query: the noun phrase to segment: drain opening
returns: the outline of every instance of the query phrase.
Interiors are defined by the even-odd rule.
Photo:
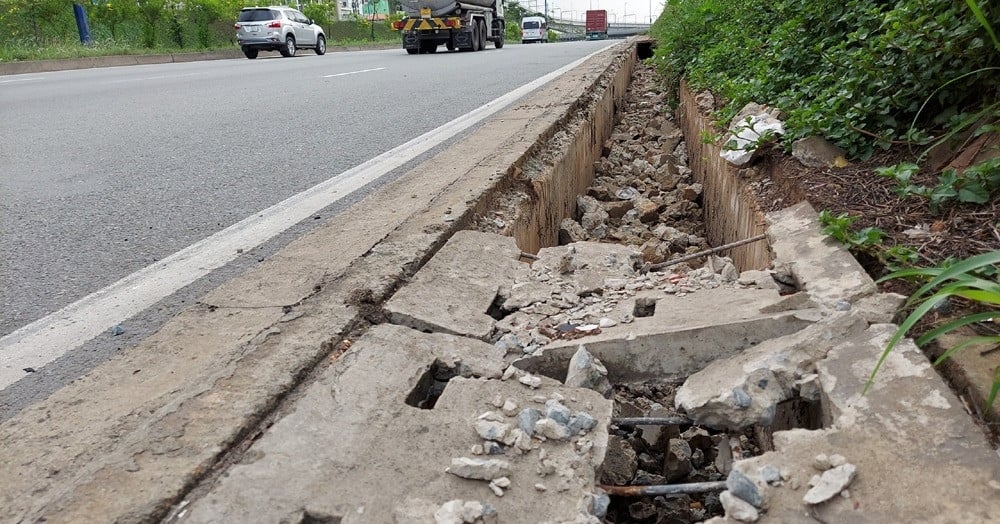
[[[640,383],[614,385],[614,416],[610,430],[608,450],[599,480],[611,497],[608,515],[608,522],[653,523],[665,522],[680,523],[699,522],[725,514],[718,496],[725,488],[724,483],[735,461],[773,450],[772,432],[795,428],[818,429],[823,427],[820,402],[801,398],[790,399],[777,405],[772,425],[748,427],[737,431],[721,431],[698,426],[674,408],[674,395],[684,380],[653,380]]]
[[[650,317],[654,316],[656,305],[656,299],[649,297],[640,297],[635,299],[633,314],[635,318]]]
[[[651,58],[654,56],[654,48],[655,50],[654,42],[646,41],[641,41],[636,44],[637,56],[640,60],[643,60]]]
[[[438,399],[443,393],[449,381],[456,376],[479,378],[460,362],[450,366],[436,359],[424,372],[413,389],[404,400],[407,405],[421,409],[433,409]]]

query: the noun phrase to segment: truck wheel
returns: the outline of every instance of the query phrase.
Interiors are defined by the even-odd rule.
[[[480,31],[480,27],[478,22],[473,24],[472,31],[472,41],[471,43],[473,52],[481,50],[480,44],[481,46]]]
[[[453,37],[446,42],[446,49],[449,51],[454,51],[456,47],[455,46]]]
[[[414,48],[407,48],[406,50],[408,54],[413,55],[417,54],[418,53],[418,49]]]
[[[487,29],[485,22],[482,22],[479,24],[480,28],[480,50],[486,50],[487,39],[489,31]]]
[[[503,48],[505,42],[504,41],[504,36],[502,35],[495,40],[494,41],[494,45],[496,49],[499,49]]]

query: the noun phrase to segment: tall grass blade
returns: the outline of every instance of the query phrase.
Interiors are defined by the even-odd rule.
[[[1000,40],[980,7],[975,0],[966,0],[966,3],[979,23],[982,25],[989,35],[996,49],[1000,52]]]

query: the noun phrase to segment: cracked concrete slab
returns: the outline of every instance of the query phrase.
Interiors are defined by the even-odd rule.
[[[849,252],[838,245],[836,241],[821,233],[816,213],[808,202],[802,202],[768,215],[768,240],[773,253],[775,266],[787,266],[793,273],[801,289],[805,290],[814,300],[831,308],[839,300],[854,301],[862,297],[873,294],[876,290],[872,280]]]
[[[208,493],[183,508],[175,519],[180,522],[256,521],[272,522],[300,518],[304,511],[342,518],[341,522],[433,522],[430,511],[453,499],[480,501],[494,506],[501,522],[565,522],[589,511],[597,469],[603,462],[612,403],[591,390],[569,388],[546,378],[537,390],[513,380],[499,380],[502,354],[490,344],[445,334],[423,334],[401,326],[383,325],[368,331],[343,358],[309,386],[292,410],[256,441],[242,462],[230,468]],[[474,429],[482,414],[501,411],[497,404],[511,403],[506,407],[546,409],[545,400],[558,399],[571,411],[591,414],[598,422],[592,430],[566,441],[531,439],[528,452],[510,444],[502,455],[476,456],[470,451],[484,442]],[[510,485],[498,497],[486,482],[461,478],[445,472],[454,458],[502,459],[510,465]],[[452,377],[432,409],[422,409],[406,404],[407,397],[437,360],[463,367],[469,378]],[[411,515],[423,508],[420,520],[393,520],[400,514]],[[497,418],[515,426],[516,418],[502,415]]]
[[[796,429],[774,433],[775,451],[736,463],[735,468],[752,480],[764,496],[762,521],[779,522],[797,521],[807,515],[824,522],[992,522],[1000,511],[1000,460],[961,405],[916,346],[906,339],[891,352],[872,389],[862,397],[862,387],[896,326],[876,323],[866,330],[841,340],[816,367],[822,387],[824,430]],[[841,494],[816,506],[803,502],[811,477],[823,472],[816,466],[818,454],[839,455],[856,468],[856,479]],[[768,484],[760,474],[766,465],[781,470],[781,481]]]
[[[513,238],[474,231],[460,231],[455,234],[414,277],[384,305],[391,322],[423,331],[449,333],[488,341],[493,333],[496,320],[488,314],[502,287],[509,286],[520,263],[518,259],[521,252]]]
[[[782,300],[775,290],[718,288],[701,290],[682,296],[651,292],[637,293],[636,298],[656,296],[656,307],[653,316],[637,318],[632,322],[602,329],[600,333],[573,340],[557,340],[543,347],[538,354],[517,360],[518,367],[557,378],[565,373],[565,366],[579,345],[583,345],[608,367],[609,379],[615,382],[639,381],[654,378],[683,378],[716,360],[739,353],[765,341],[799,331],[815,321],[812,310],[761,313],[762,309]],[[726,303],[725,315],[719,315],[719,303]],[[625,309],[635,307],[633,300],[624,302]]]

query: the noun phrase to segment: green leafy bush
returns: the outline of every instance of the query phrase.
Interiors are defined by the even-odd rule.
[[[848,0],[838,3],[809,0],[678,0],[668,3],[650,32],[658,39],[655,61],[666,75],[675,81],[684,76],[697,89],[708,88],[730,101],[724,119],[751,101],[778,106],[786,114],[786,141],[810,135],[823,135],[857,157],[866,158],[878,148],[887,148],[893,142],[928,136],[918,131],[937,127],[936,118],[961,109],[985,96],[996,99],[998,72],[985,68],[1000,59],[997,47],[986,44],[994,39],[990,29],[1000,21],[1000,7],[979,1],[974,11],[965,3],[948,0]],[[920,120],[913,130],[909,124],[927,101]],[[983,74],[967,75],[981,69]]]

